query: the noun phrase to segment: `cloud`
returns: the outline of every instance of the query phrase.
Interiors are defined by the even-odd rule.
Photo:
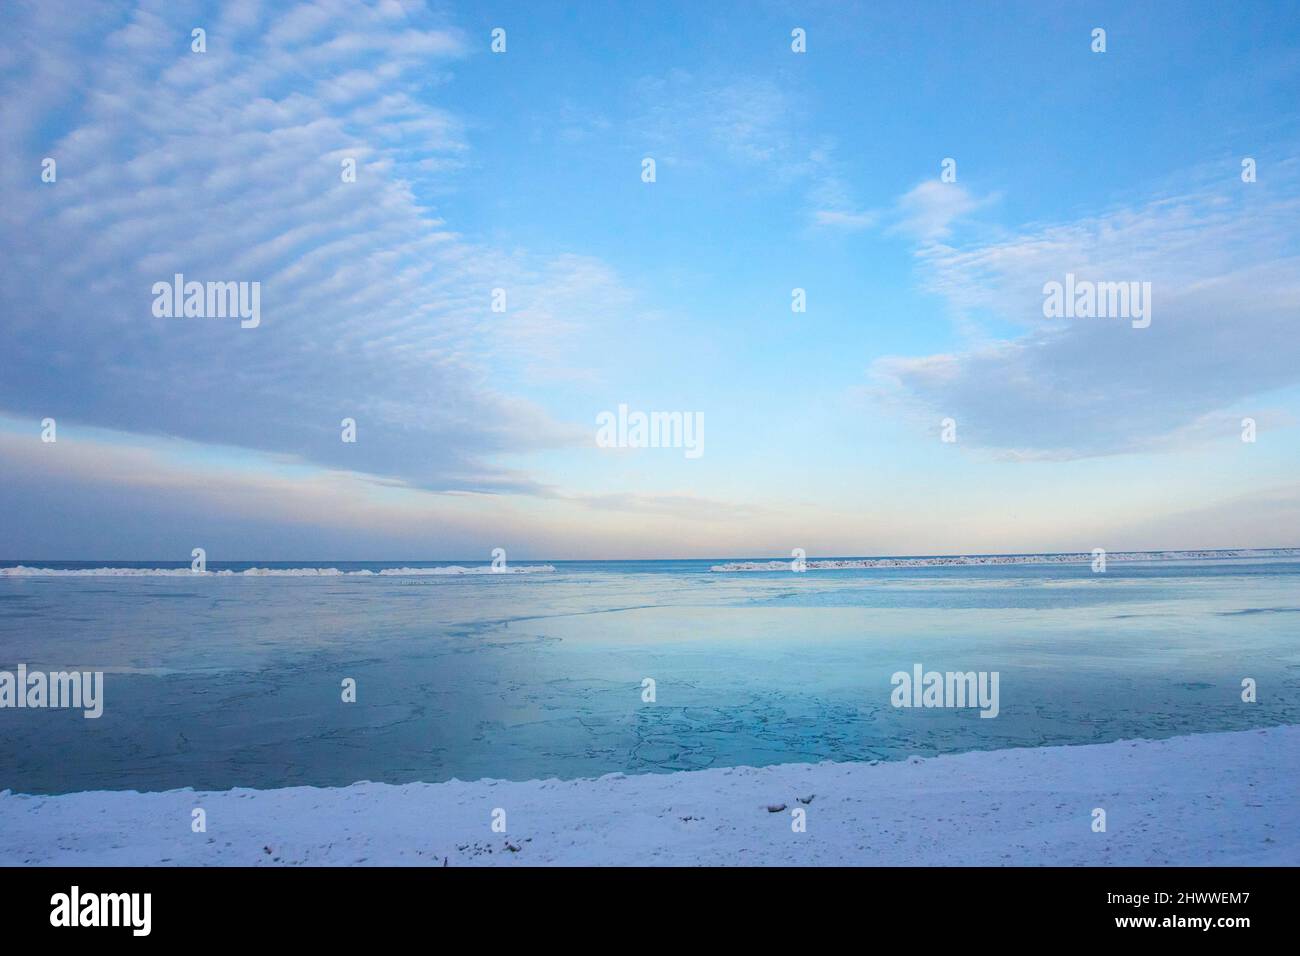
[[[814,214],[814,221],[816,225],[842,229],[846,231],[858,231],[874,225],[878,218],[873,212],[852,212],[836,210],[817,210]]]
[[[767,514],[764,508],[737,506],[687,493],[641,494],[573,493],[540,484],[515,494],[435,493],[345,470],[317,468],[279,456],[170,439],[144,439],[112,432],[59,425],[58,442],[42,443],[39,430],[0,417],[0,511],[7,519],[0,559],[188,559],[192,547],[204,546],[211,560],[348,558],[487,559],[492,547],[507,545],[513,557],[556,557],[561,555],[640,556],[690,547],[708,549],[708,543],[681,541],[681,522],[702,523],[722,535],[736,535]]]
[[[732,162],[764,165],[776,176],[796,174],[805,162],[791,142],[790,125],[796,115],[795,97],[790,88],[767,78],[751,76],[700,77],[683,70],[674,70],[662,76],[643,77],[635,86],[635,99],[645,107],[630,125],[643,144],[652,149],[670,152],[678,160],[694,163],[704,149],[719,151]]]
[[[1119,548],[1128,547],[1130,542],[1143,542],[1133,547],[1153,548],[1152,542],[1159,542],[1158,547],[1172,549],[1241,547],[1244,541],[1255,547],[1295,547],[1295,529],[1300,528],[1300,485],[1258,488],[1248,494],[1213,502],[1201,507],[1152,516],[1115,530]]]
[[[730,523],[749,520],[768,513],[769,509],[759,506],[736,504],[687,493],[677,494],[652,494],[611,493],[583,495],[562,495],[564,499],[595,510],[640,515],[656,515],[704,523]]]
[[[255,453],[171,440],[138,440],[127,447],[117,443],[124,436],[61,426],[57,443],[43,444],[33,430],[23,434],[0,430],[0,465],[7,479],[0,487],[0,508],[8,518],[1,557],[26,560],[70,556],[82,559],[187,559],[192,547],[204,546],[212,560],[317,559],[336,556],[486,558],[491,547],[503,542],[525,551],[538,540],[535,523],[522,518],[524,498],[491,497],[491,509],[482,506],[483,496],[451,496],[419,491],[352,472],[305,467]],[[38,498],[42,509],[29,507]]]
[[[978,199],[957,183],[945,183],[935,180],[928,180],[919,184],[899,199],[897,206],[898,218],[895,229],[916,239],[930,241],[944,238],[950,235],[954,222],[991,203],[993,198]]]
[[[451,230],[426,197],[449,189],[448,175],[467,161],[466,122],[438,102],[429,82],[467,52],[463,36],[417,4],[323,3],[284,8],[232,5],[207,19],[207,53],[190,52],[191,14],[144,2],[135,8],[93,7],[77,18],[54,15],[47,4],[17,8],[0,44],[3,87],[34,94],[5,96],[0,116],[16,157],[0,173],[0,225],[22,238],[0,262],[0,410],[288,454],[329,467],[389,476],[426,488],[524,492],[534,487],[527,477],[491,464],[498,454],[564,446],[576,440],[574,431],[501,384],[567,367],[567,344],[631,300],[618,275],[591,257],[497,249]],[[247,331],[228,320],[154,318],[151,285],[176,273],[198,281],[259,281],[263,323]],[[40,161],[46,155],[58,160],[57,183],[40,182]],[[340,442],[340,420],[358,419],[358,443]],[[506,289],[507,313],[491,312],[492,289]],[[356,182],[341,180],[343,160],[356,159]]]
[[[876,213],[858,209],[843,176],[832,139],[812,133],[813,104],[801,86],[787,76],[700,76],[678,69],[661,76],[645,77],[636,84],[636,99],[647,107],[630,123],[634,142],[668,164],[693,168],[724,169],[732,176],[736,166],[744,167],[747,176],[771,189],[797,188],[803,192],[810,225],[856,232],[876,223]]]
[[[1031,226],[1000,242],[977,244],[926,243],[917,252],[925,287],[945,297],[959,321],[1009,323],[1027,330],[1021,337],[979,340],[964,351],[917,357],[886,357],[871,366],[882,397],[924,414],[955,417],[961,442],[1019,457],[1069,458],[1166,449],[1205,434],[1205,422],[1231,411],[1255,411],[1268,392],[1300,383],[1300,343],[1294,324],[1300,309],[1300,261],[1297,257],[1300,211],[1294,183],[1278,184],[1274,191],[1230,181],[1068,223]],[[1137,330],[1125,319],[1046,319],[1043,314],[1043,285],[1071,274],[1090,281],[1151,282],[1151,327]],[[953,207],[942,215],[922,216],[918,235],[935,235]]]

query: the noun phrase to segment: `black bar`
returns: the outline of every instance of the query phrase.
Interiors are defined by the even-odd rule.
[[[842,931],[865,941],[903,930],[921,947],[950,938],[974,945],[980,940],[1128,938],[1143,942],[1207,940],[1219,945],[1295,933],[1294,868],[716,869],[351,868],[203,868],[197,869],[65,868],[0,869],[0,922],[7,942],[32,937],[147,939],[174,942],[370,942],[400,934],[437,945],[509,942],[534,947],[543,936],[611,931],[613,939],[655,938],[678,945],[682,928],[761,942],[775,927],[812,940]],[[75,886],[83,902],[88,894],[150,893],[149,934],[136,938],[132,927],[52,927],[53,898]],[[1151,926],[1119,922],[1151,919]]]

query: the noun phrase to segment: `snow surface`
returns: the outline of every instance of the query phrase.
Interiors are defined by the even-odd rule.
[[[115,865],[380,865],[646,865],[862,865],[1298,865],[1300,856],[1300,725],[1268,729],[1094,745],[1001,750],[895,762],[795,764],[572,780],[452,782],[396,786],[361,782],[347,787],[149,793],[102,791],[46,797],[0,792],[0,864]],[[207,833],[191,832],[192,809],[205,809]],[[1106,833],[1092,832],[1093,808],[1106,810]],[[806,833],[792,832],[793,809],[806,810]],[[492,832],[495,808],[505,809],[507,833]]]

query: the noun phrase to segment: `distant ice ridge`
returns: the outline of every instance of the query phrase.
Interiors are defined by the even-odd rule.
[[[902,558],[807,559],[804,566],[809,570],[993,565],[1082,563],[1093,561],[1093,554],[1080,552],[1056,554],[945,556]],[[1106,561],[1160,561],[1246,558],[1300,557],[1300,548],[1255,549],[1125,552],[1106,552]],[[791,560],[774,560],[758,562],[733,562],[711,566],[712,572],[786,571],[791,569]]]
[[[264,577],[402,576],[474,575],[484,574],[554,572],[553,565],[519,565],[495,569],[488,565],[465,567],[454,565],[428,568],[396,568],[392,569],[344,571],[336,568],[293,568],[289,569],[251,568],[242,571],[224,570],[196,572],[188,568],[171,569],[157,568],[122,568],[106,567],[90,569],[56,569],[19,566],[12,568],[0,568],[0,576],[27,577],[62,576],[142,576],[215,577],[238,576]]]

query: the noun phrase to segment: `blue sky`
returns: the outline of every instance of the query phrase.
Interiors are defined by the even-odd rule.
[[[1076,4],[189,4],[7,4],[0,39],[0,216],[6,243],[0,266],[0,558],[186,558],[193,546],[228,559],[475,558],[503,546],[515,558],[938,553],[1300,545],[1300,242],[1300,5]],[[1152,324],[1043,318],[1041,286],[1070,272],[1099,281],[1151,281]],[[173,276],[262,283],[262,324],[152,316],[150,287]],[[703,415],[706,452],[596,447],[595,417],[619,406]],[[339,441],[341,418],[356,418],[358,441]],[[790,312],[793,288],[806,289],[808,312]],[[190,51],[192,28],[207,30],[207,52]],[[357,159],[357,182],[340,181],[342,159]],[[507,290],[507,312],[491,312],[491,289]],[[1257,442],[1241,442],[1242,418],[1257,420]],[[57,420],[58,442],[40,441],[45,417]],[[807,53],[790,50],[794,27],[807,31]],[[957,422],[957,442],[939,440],[944,417]],[[41,182],[43,158],[57,160],[57,181]],[[490,52],[495,27],[506,29],[506,53]],[[939,181],[946,157],[956,159],[957,182]],[[1256,160],[1257,182],[1242,182],[1242,158]],[[1091,51],[1093,28],[1106,29],[1106,52]],[[656,159],[656,182],[641,181],[643,158]]]

